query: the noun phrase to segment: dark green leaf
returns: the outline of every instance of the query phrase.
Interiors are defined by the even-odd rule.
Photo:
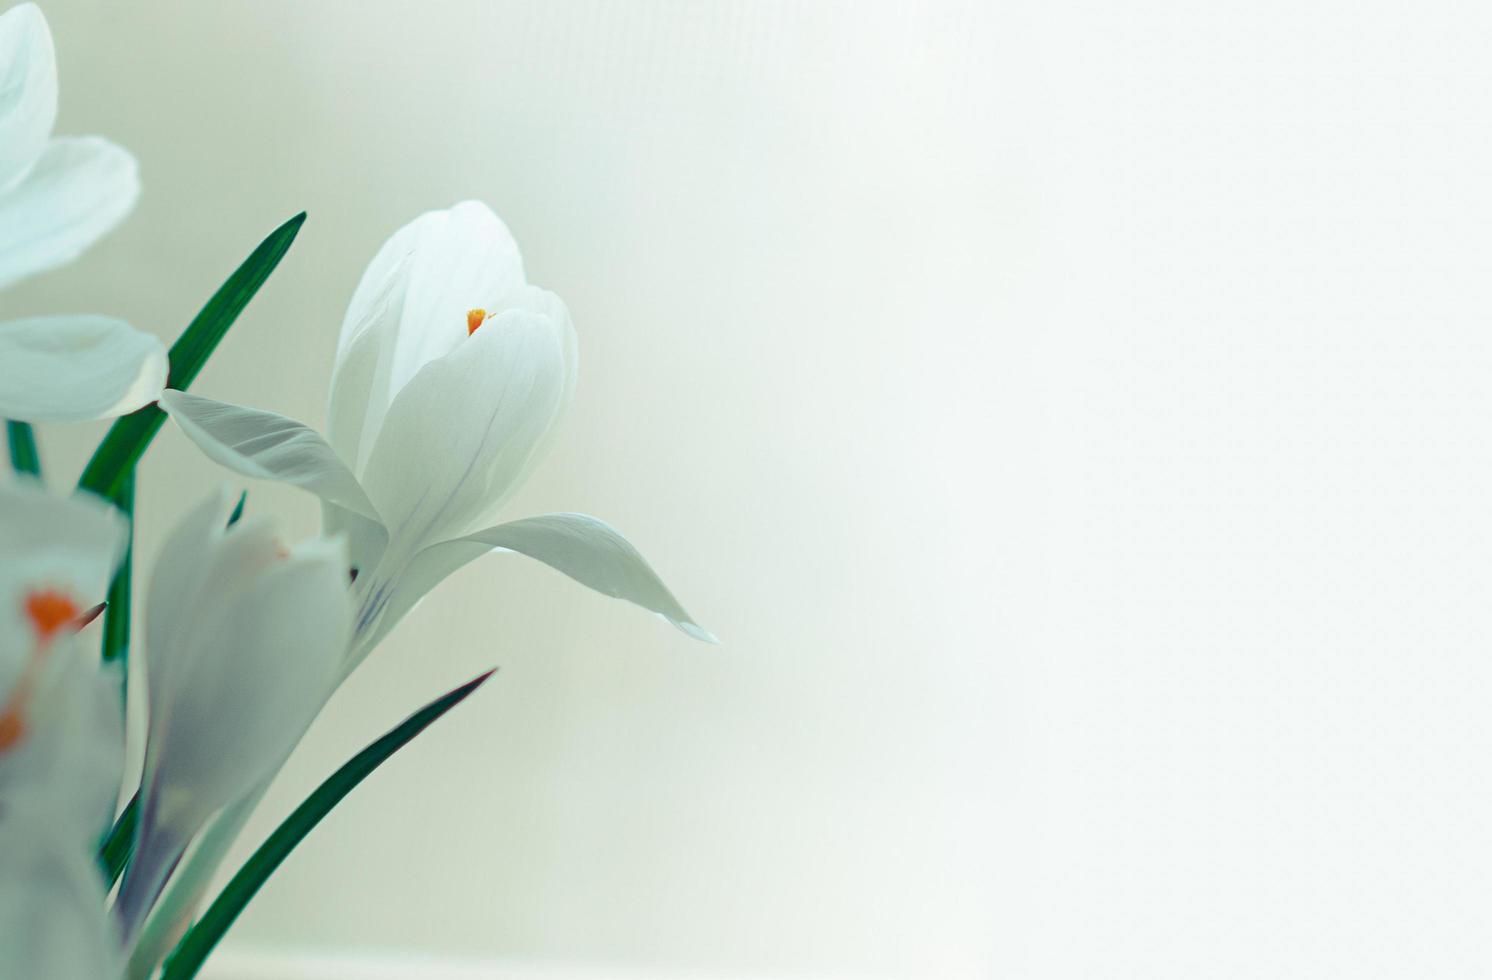
[[[120,674],[122,691],[127,673],[131,620],[132,558],[134,534],[133,517],[136,476],[131,469],[119,484],[116,492],[109,498],[130,522],[125,552],[108,590],[104,615],[102,656],[105,663],[117,661],[121,664]]]
[[[132,856],[136,840],[135,831],[138,820],[139,795],[138,790],[116,820],[112,828],[99,847],[98,860],[106,875],[107,887],[111,888],[118,880]]]
[[[17,421],[6,421],[10,456],[13,470],[19,474],[40,475],[40,460],[33,430],[29,423]]]
[[[195,976],[210,952],[265,881],[326,814],[377,767],[447,711],[466,698],[493,674],[490,670],[425,706],[352,758],[334,774],[321,784],[275,831],[235,875],[197,923],[188,931],[167,962],[160,980],[185,980]]]
[[[283,258],[307,216],[302,212],[280,226],[256,248],[210,299],[169,350],[168,388],[186,390],[232,324]],[[79,487],[105,496],[115,495],[122,480],[134,467],[165,420],[165,413],[152,404],[116,420],[91,458],[79,480]]]
[[[237,523],[241,518],[246,504],[247,491],[242,491],[235,506],[229,516],[227,522],[227,526],[231,527]]]

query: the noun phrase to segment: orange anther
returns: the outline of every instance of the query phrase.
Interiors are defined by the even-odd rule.
[[[24,600],[24,611],[31,623],[39,641],[44,643],[52,638],[56,633],[79,617],[80,611],[76,602],[63,591],[52,589],[40,589],[29,593]]]
[[[477,329],[482,325],[487,316],[485,309],[479,308],[475,308],[468,311],[467,316],[468,335],[474,334]]]

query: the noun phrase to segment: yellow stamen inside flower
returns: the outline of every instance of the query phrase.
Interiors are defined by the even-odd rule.
[[[482,324],[488,315],[485,309],[479,308],[469,309],[467,316],[468,336],[472,335]]]

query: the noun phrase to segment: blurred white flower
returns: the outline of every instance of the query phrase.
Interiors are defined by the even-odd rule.
[[[97,315],[59,315],[0,322],[0,416],[29,422],[68,421],[109,418],[133,411],[159,398],[167,376],[167,356],[159,340],[121,320]]]
[[[126,150],[100,137],[52,137],[57,111],[57,74],[53,42],[44,17],[35,5],[27,2],[0,15],[0,288],[73,260],[128,215],[139,193],[136,161]],[[120,320],[99,316],[50,316],[0,323],[0,416],[27,421],[74,420],[115,416],[138,408],[157,398],[167,376],[166,354],[159,341]]]
[[[125,523],[113,508],[90,497],[52,497],[35,481],[23,480],[0,487],[0,657],[0,841],[0,977],[105,978],[118,975],[121,965],[117,937],[105,907],[105,889],[93,855],[100,829],[116,803],[123,763],[123,723],[118,678],[75,636],[87,612],[103,594],[125,548]]]
[[[557,296],[526,284],[517,245],[501,220],[481,202],[465,202],[445,211],[426,213],[396,233],[375,256],[353,296],[341,332],[329,406],[329,442],[299,421],[168,389],[160,404],[208,456],[242,474],[299,485],[322,498],[326,529],[348,535],[359,600],[349,670],[415,603],[452,571],[490,549],[523,552],[598,591],[642,605],[698,639],[714,639],[693,621],[634,548],[615,529],[585,514],[553,514],[485,527],[540,459],[573,392],[577,369],[576,338],[567,310]]]
[[[115,906],[127,937],[137,929],[186,846],[216,811],[255,790],[277,770],[331,693],[350,634],[351,602],[347,587],[345,547],[338,541],[318,540],[289,551],[281,545],[267,522],[249,518],[227,529],[228,495],[217,493],[182,519],[159,554],[145,602],[146,675],[149,716],[136,853]]]
[[[0,850],[0,977],[57,980],[110,980],[121,975],[123,968],[121,947],[105,905],[105,889],[97,864],[87,850],[73,846],[50,833],[46,816],[28,813],[0,815],[0,835],[6,843]]]
[[[118,681],[75,636],[83,614],[104,596],[109,579],[125,551],[126,524],[116,510],[94,497],[55,497],[29,478],[0,486],[0,660],[0,807],[34,806],[57,813],[56,820],[80,819],[79,842],[91,844],[118,791],[122,749],[122,727]]]
[[[100,137],[52,137],[58,102],[58,83],[54,46],[45,18],[35,4],[25,2],[0,15],[0,287],[69,262],[113,228],[130,212],[139,194],[136,160],[126,150]]]

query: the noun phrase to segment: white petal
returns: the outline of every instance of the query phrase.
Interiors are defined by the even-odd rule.
[[[99,137],[53,138],[33,167],[16,183],[0,193],[0,288],[71,261],[120,223],[130,213],[139,194],[138,168],[133,156],[120,147]]]
[[[69,838],[55,836],[46,814],[15,814],[9,808],[0,822],[0,836],[6,843],[0,850],[0,975],[9,978],[52,978],[70,980],[119,977],[121,954],[113,926],[106,912],[105,891],[98,867],[86,851]]]
[[[7,187],[30,168],[40,155],[51,134],[57,111],[57,77],[54,46],[44,17],[35,4],[28,3],[12,8],[0,17],[0,189]]]
[[[535,466],[574,388],[573,331],[567,317],[560,323],[544,313],[514,308],[489,321],[447,356],[427,364],[399,395],[391,407],[366,470],[364,486],[394,538],[389,547],[413,552],[427,543],[456,537],[485,523]]]
[[[376,566],[384,551],[388,541],[388,534],[382,524],[333,504],[322,502],[322,533],[329,537],[342,537],[346,542],[351,570],[359,574]]]
[[[204,530],[200,507],[175,534],[183,550],[192,538],[205,534],[207,557],[195,564],[201,581],[177,594],[158,594],[175,579],[153,581],[148,609],[164,626],[149,624],[146,666],[149,683],[149,715],[137,851],[114,907],[128,939],[135,936],[181,853],[214,812],[254,791],[280,766],[331,693],[350,638],[351,602],[347,586],[347,555],[339,542],[322,540],[294,553],[284,552],[263,520],[242,521],[225,531]]]
[[[156,338],[116,318],[92,315],[36,317],[0,323],[0,416],[26,421],[75,421],[113,417],[133,411],[159,398],[168,369],[166,350]]]
[[[62,590],[82,609],[103,600],[109,579],[123,556],[128,525],[116,509],[97,498],[83,493],[69,497],[50,494],[38,480],[18,479],[0,486],[0,694],[9,690],[34,645],[33,631],[23,612],[27,594],[41,588]]]
[[[160,404],[184,432],[213,460],[245,476],[291,484],[308,490],[323,499],[377,521],[378,515],[356,479],[329,444],[314,430],[285,416],[235,405],[169,389],[160,396]]]
[[[121,785],[125,746],[119,671],[100,664],[79,636],[67,635],[53,641],[42,680],[23,712],[26,726],[22,739],[0,754],[0,799],[8,806],[24,805],[46,814],[54,833],[70,837],[78,848],[91,848],[96,843],[101,815],[111,812]]]
[[[571,513],[557,513],[510,522],[425,548],[409,562],[392,587],[389,599],[370,635],[358,638],[355,659],[360,658],[397,624],[423,597],[451,573],[476,557],[495,549],[521,553],[542,562],[600,593],[629,601],[662,617],[690,636],[709,643],[719,642],[712,634],[697,625],[639,553],[615,528],[591,516]]]
[[[503,222],[483,203],[468,200],[447,210],[424,214],[394,234],[373,259],[356,290],[344,320],[330,394],[328,439],[361,476],[386,414],[399,391],[426,364],[454,350],[467,335],[466,313],[475,307],[493,311],[502,296],[525,282],[522,261],[515,241]]]
[[[183,663],[195,659],[206,640],[200,635],[205,623],[211,623],[283,555],[283,550],[267,517],[247,518],[231,528],[225,527],[230,495],[225,489],[212,494],[177,523],[157,558],[146,600],[147,682],[153,704],[170,703]]]
[[[164,825],[198,830],[202,821],[267,778],[294,746],[328,697],[349,637],[351,611],[346,582],[346,554],[331,542],[322,541],[261,571],[239,597],[191,631],[193,658],[176,669],[164,704],[151,703],[149,784],[156,818]]]

